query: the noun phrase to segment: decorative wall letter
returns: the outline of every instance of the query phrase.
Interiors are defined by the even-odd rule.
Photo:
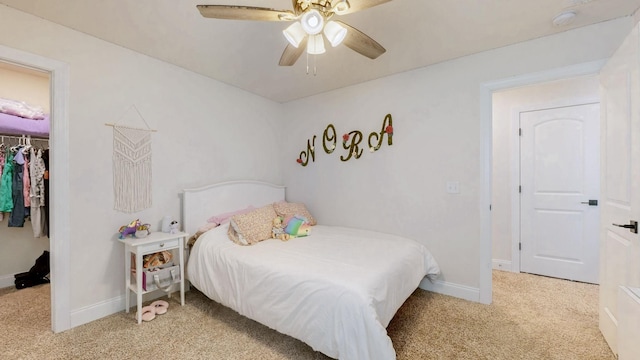
[[[388,138],[388,145],[391,146],[392,142],[393,131],[392,118],[390,114],[387,114],[383,122],[382,127],[380,134],[376,133],[370,133],[368,140],[368,144],[371,152],[377,151],[380,147],[383,141],[384,134],[387,134]],[[372,138],[375,138],[376,146],[372,145]]]
[[[340,156],[341,161],[346,162],[352,158],[359,159],[362,155],[364,150],[359,147],[364,137],[361,131],[355,130],[344,134],[342,137],[342,146],[346,153]],[[391,114],[387,114],[384,118],[380,133],[374,132],[370,133],[368,137],[368,144],[370,152],[372,153],[380,149],[385,135],[387,136],[387,143],[390,147],[393,143],[392,141],[393,131],[393,123]],[[330,154],[335,151],[337,142],[337,134],[334,124],[329,124],[325,129],[323,133],[322,145],[326,154]],[[303,166],[307,166],[310,160],[315,163],[315,143],[316,135],[313,135],[312,139],[307,140],[307,149],[301,152],[296,161]]]
[[[348,151],[347,156],[342,156],[339,158],[343,161],[348,161],[352,156],[358,159],[362,154],[362,150],[358,148],[360,143],[364,137],[360,131],[351,131],[350,133],[343,136],[343,148]],[[351,140],[350,144],[347,147],[347,143],[350,138]]]
[[[314,150],[316,136],[314,135],[311,141],[309,139],[307,142],[307,150],[301,152],[299,157],[296,161],[304,166],[308,165],[309,159],[310,157],[313,162],[315,161],[315,148]]]
[[[323,147],[325,151],[327,154],[331,154],[335,149],[336,148],[337,136],[335,128],[333,124],[329,124],[325,130],[324,129],[323,138]],[[327,142],[332,142],[330,146],[328,148],[327,146]]]

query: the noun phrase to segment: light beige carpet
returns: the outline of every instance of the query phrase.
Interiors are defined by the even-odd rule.
[[[483,305],[420,290],[416,291],[399,310],[387,329],[399,359],[587,359],[602,360],[615,359],[598,329],[598,286],[530,275],[494,271],[494,304]],[[211,301],[197,291],[187,293],[187,304],[181,308],[178,295],[171,298],[169,311],[150,322],[136,325],[133,314],[121,312],[59,334],[50,332],[49,285],[20,290],[0,289],[0,359],[273,359],[303,360],[328,358],[299,341],[263,326]]]

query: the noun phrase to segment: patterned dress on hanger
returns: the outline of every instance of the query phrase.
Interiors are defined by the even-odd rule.
[[[34,233],[34,237],[38,238],[45,235],[45,220],[44,181],[44,173],[46,169],[44,161],[42,158],[42,150],[31,148],[30,153],[31,160],[30,163],[30,173],[31,179],[30,183],[31,187],[30,192],[31,199],[30,203],[31,207],[30,211],[32,227]]]

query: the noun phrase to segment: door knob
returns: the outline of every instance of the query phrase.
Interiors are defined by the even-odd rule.
[[[590,206],[597,206],[598,204],[598,200],[590,200],[581,202],[583,204],[588,204]]]
[[[612,225],[619,227],[626,228],[630,229],[631,232],[637,234],[638,232],[638,222],[633,220],[630,220],[630,224],[617,224],[613,223]]]

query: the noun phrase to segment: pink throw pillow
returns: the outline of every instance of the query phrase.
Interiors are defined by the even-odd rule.
[[[254,206],[250,205],[246,208],[242,209],[217,215],[213,216],[206,221],[210,223],[215,223],[219,225],[229,222],[232,216],[238,215],[245,214],[252,211],[256,209]]]

